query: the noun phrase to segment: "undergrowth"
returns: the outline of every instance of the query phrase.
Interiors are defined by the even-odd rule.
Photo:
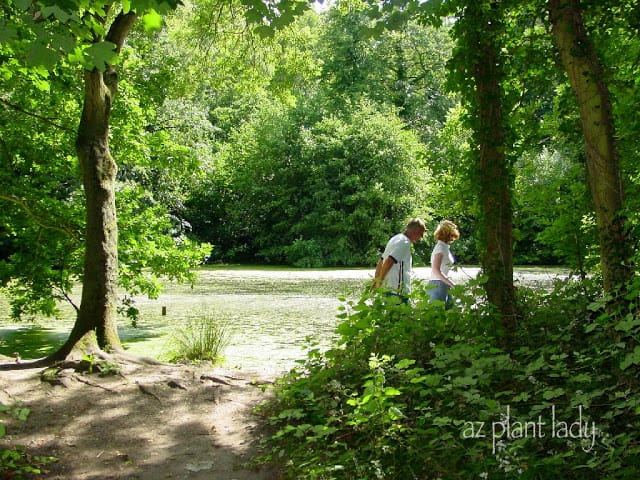
[[[264,410],[274,428],[261,461],[279,465],[286,479],[402,479],[634,479],[640,477],[640,402],[638,382],[640,320],[636,314],[639,286],[618,302],[603,297],[591,282],[559,282],[550,292],[518,288],[520,315],[517,334],[508,351],[504,347],[498,319],[485,302],[479,279],[457,290],[457,306],[449,311],[430,303],[423,287],[419,286],[409,305],[391,303],[388,297],[375,296],[344,304],[337,344],[325,353],[311,347],[305,360],[278,383],[274,400]]]
[[[3,417],[0,421],[0,478],[6,479],[19,480],[35,478],[40,478],[39,475],[44,473],[44,467],[57,461],[57,458],[49,456],[35,455],[28,451],[24,446],[16,445],[5,445],[3,440],[7,432],[7,427],[4,418],[7,418],[22,422],[26,421],[30,413],[29,409],[20,405],[5,405],[0,403],[0,413]]]

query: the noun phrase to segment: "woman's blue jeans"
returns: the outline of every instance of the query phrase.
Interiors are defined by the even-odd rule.
[[[447,284],[440,280],[430,280],[428,286],[429,284],[428,292],[431,302],[438,300],[444,303],[446,309],[453,307],[453,299],[449,293],[450,288]]]

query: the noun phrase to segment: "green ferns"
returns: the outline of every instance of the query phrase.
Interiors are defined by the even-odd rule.
[[[266,406],[274,429],[264,461],[278,463],[289,478],[320,479],[532,479],[626,479],[637,478],[640,471],[640,398],[638,394],[638,348],[635,344],[640,328],[632,300],[622,310],[612,311],[590,283],[561,282],[549,292],[518,289],[521,314],[515,346],[508,352],[503,349],[498,320],[484,302],[478,282],[458,289],[458,308],[446,311],[439,305],[429,304],[423,285],[418,287],[411,306],[390,304],[383,297],[365,298],[345,306],[338,332],[341,336],[335,348],[323,353],[311,349],[306,360],[277,386],[275,400]]]

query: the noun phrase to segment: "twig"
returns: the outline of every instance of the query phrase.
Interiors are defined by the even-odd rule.
[[[43,222],[38,215],[36,215],[28,204],[26,200],[20,198],[14,195],[0,193],[0,199],[6,200],[16,204],[21,207],[34,222],[43,229],[54,230],[62,232],[66,234],[74,240],[78,240],[77,235],[69,228],[65,227],[61,227],[55,224],[48,224]]]
[[[136,381],[136,383],[142,393],[149,395],[153,397],[160,403],[162,403],[159,397],[154,393],[146,386]]]
[[[10,108],[25,115],[32,117],[43,122],[51,125],[61,130],[68,132],[73,133],[73,129],[71,129],[52,120],[52,119],[27,111],[20,107],[16,105],[9,102],[3,98],[0,97],[0,102]]]
[[[80,382],[88,385],[94,387],[100,388],[109,392],[114,393],[118,393],[117,390],[112,389],[90,381],[76,375],[74,375],[71,377]]]

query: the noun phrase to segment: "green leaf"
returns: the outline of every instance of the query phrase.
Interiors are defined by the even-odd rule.
[[[604,308],[606,301],[603,299],[599,299],[589,304],[587,307],[590,311],[598,311]]]
[[[150,10],[145,14],[143,15],[142,19],[145,30],[148,31],[160,30],[162,27],[162,17],[159,13],[154,10]]]
[[[54,34],[51,40],[51,45],[67,54],[73,51],[76,46],[75,38],[69,35],[58,34]]]
[[[32,81],[35,87],[39,90],[44,92],[48,92],[50,89],[50,82],[45,79],[41,78],[34,78]]]
[[[385,397],[386,396],[396,396],[401,395],[401,391],[396,388],[392,387],[386,387],[384,390]]]
[[[57,5],[52,5],[54,6],[49,6],[43,7],[41,11],[45,19],[52,15],[58,20],[63,23],[65,23],[71,18],[70,14],[63,10]]]
[[[543,393],[543,397],[545,400],[549,400],[562,396],[565,392],[563,388],[558,387],[558,388],[547,390]]]
[[[623,371],[632,365],[636,365],[640,364],[640,346],[636,346],[632,352],[628,353],[625,357],[625,359],[621,362],[620,367]]]
[[[389,418],[392,420],[396,420],[400,419],[405,418],[405,416],[401,410],[397,407],[393,406],[388,409]]]
[[[640,318],[635,318],[633,314],[629,314],[625,319],[621,321],[616,325],[615,324],[615,329],[619,331],[628,332],[640,325]]]
[[[466,376],[464,377],[458,377],[454,378],[452,384],[458,387],[465,386],[469,386],[476,385],[477,383],[477,379],[473,378],[475,377]]]
[[[32,67],[41,66],[48,70],[52,69],[58,61],[59,57],[57,53],[50,49],[46,45],[39,43],[33,43],[31,49],[27,52],[26,59],[27,65]]]
[[[254,28],[254,32],[262,38],[271,38],[274,36],[275,32],[273,28],[269,26],[265,25],[261,25]]]
[[[439,426],[443,426],[448,425],[452,423],[452,419],[449,417],[443,416],[445,417],[438,417],[434,418],[433,423],[434,425]]]
[[[415,364],[415,360],[411,359],[403,359],[396,363],[395,367],[403,370]]]
[[[498,402],[492,399],[486,399],[485,402],[485,406],[486,404],[487,408],[492,409],[496,408],[498,406]]]
[[[17,38],[17,32],[15,28],[9,25],[0,25],[0,43],[5,44],[11,42]]]
[[[591,381],[591,377],[589,374],[583,373],[581,374],[579,374],[573,377],[573,381],[577,383],[586,383],[590,381]]]
[[[32,0],[15,0],[15,5],[20,9],[24,11],[28,10],[30,7],[32,3]]]
[[[22,408],[18,408],[16,411],[16,416],[19,420],[24,421],[26,421],[31,411],[29,408],[24,407]]]
[[[436,374],[431,374],[416,378],[411,379],[411,383],[423,383],[427,386],[432,387],[438,386],[441,382],[443,376]]]
[[[116,45],[110,42],[102,42],[93,44],[84,51],[84,60],[89,67],[97,68],[98,70],[103,71],[110,65],[112,65],[117,57],[116,49]]]

